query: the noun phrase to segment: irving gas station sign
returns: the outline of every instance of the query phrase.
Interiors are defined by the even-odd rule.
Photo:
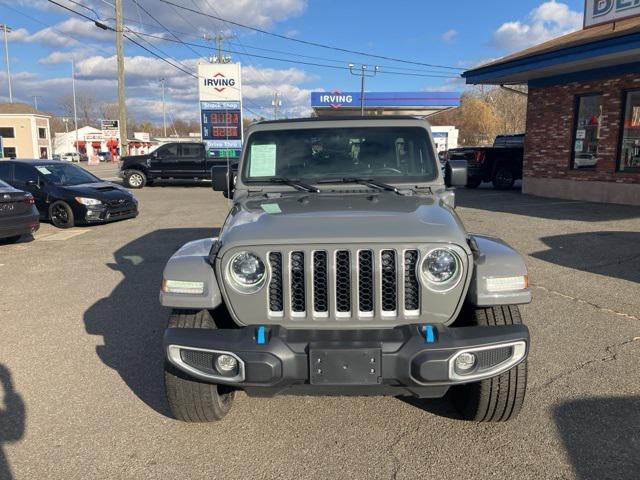
[[[210,157],[235,159],[240,157],[242,146],[242,93],[241,70],[240,64],[198,64],[200,115],[202,140]]]

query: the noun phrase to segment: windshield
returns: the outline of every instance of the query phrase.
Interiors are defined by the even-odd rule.
[[[242,176],[244,182],[268,182],[273,177],[300,180],[313,183],[335,179],[339,181],[345,178],[375,179],[392,183],[405,182],[429,182],[437,177],[436,163],[425,129],[418,127],[367,127],[363,128],[328,128],[269,131],[256,132],[250,136]]]
[[[82,184],[100,182],[101,180],[82,168],[74,165],[62,164],[50,164],[38,166],[35,167],[38,171],[46,180],[54,185],[61,186],[70,186]]]

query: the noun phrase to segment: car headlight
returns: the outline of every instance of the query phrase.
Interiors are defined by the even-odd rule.
[[[84,205],[89,206],[101,205],[103,203],[101,201],[93,198],[79,197],[75,197],[75,200],[79,203]]]
[[[437,285],[444,285],[449,283],[457,278],[461,269],[461,263],[457,255],[452,251],[448,249],[435,249],[428,253],[424,259],[421,266],[421,270],[423,277],[427,279],[430,283]]]
[[[240,252],[233,256],[228,265],[228,273],[232,286],[241,293],[255,293],[264,285],[266,278],[266,268],[264,262],[256,255],[250,252]]]

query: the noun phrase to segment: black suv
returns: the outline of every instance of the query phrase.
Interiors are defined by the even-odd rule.
[[[169,143],[161,146],[153,152],[143,155],[123,157],[121,167],[120,175],[124,180],[125,185],[130,188],[141,188],[147,185],[152,185],[155,180],[162,179],[203,180],[210,180],[211,168],[215,165],[224,164],[226,160],[207,156],[203,143]]]

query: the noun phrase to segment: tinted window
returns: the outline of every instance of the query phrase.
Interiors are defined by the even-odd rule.
[[[182,156],[185,157],[200,157],[202,154],[202,148],[200,145],[196,144],[183,144],[182,147]]]
[[[38,180],[38,176],[36,172],[33,167],[27,165],[19,164],[14,165],[14,180],[17,182],[25,183],[32,180],[36,181]]]
[[[11,181],[12,171],[12,165],[8,163],[0,161],[0,178],[7,181]]]
[[[625,117],[623,127],[622,143],[620,149],[619,170],[626,172],[640,172],[640,91],[633,91],[626,94]]]
[[[174,157],[178,156],[178,145],[176,144],[171,144],[173,145],[168,145],[161,147],[158,151],[158,156],[163,157]]]
[[[425,129],[417,127],[370,127],[366,128],[322,128],[256,132],[250,137],[243,175],[248,181],[278,176],[313,182],[354,176],[392,182],[432,181],[437,175],[437,164]]]
[[[577,104],[577,115],[575,123],[573,152],[572,169],[592,169],[596,167],[598,160],[599,153],[598,149],[600,136],[602,113],[602,95],[587,95],[578,97]]]
[[[13,127],[0,127],[0,136],[4,138],[15,138],[14,129]]]

